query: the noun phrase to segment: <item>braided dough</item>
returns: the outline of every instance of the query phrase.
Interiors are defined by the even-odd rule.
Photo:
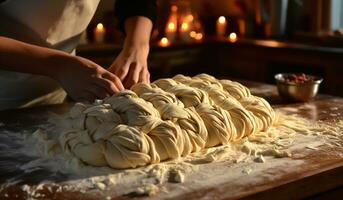
[[[218,80],[211,76],[205,74],[201,74],[191,78],[179,74],[171,79],[160,79],[150,84],[137,84],[130,90],[123,91],[103,100],[98,100],[90,105],[76,103],[66,118],[67,126],[60,137],[60,143],[64,150],[72,154],[84,162],[94,166],[109,166],[113,168],[133,168],[170,159],[175,159],[206,148],[225,144],[262,131],[266,131],[275,122],[275,113],[269,104],[262,98],[251,95],[249,90],[241,84],[228,80]]]

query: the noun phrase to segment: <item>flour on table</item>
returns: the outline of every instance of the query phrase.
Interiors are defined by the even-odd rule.
[[[300,118],[288,116],[289,120],[293,119],[292,123],[298,123],[296,130],[286,127],[271,129],[263,134],[259,134],[245,138],[237,142],[221,146],[208,148],[193,153],[185,157],[133,169],[118,170],[107,167],[94,167],[87,165],[71,155],[66,154],[61,151],[53,154],[46,149],[52,147],[50,139],[49,130],[40,130],[31,136],[27,134],[25,138],[21,135],[17,135],[24,144],[17,152],[31,156],[35,155],[38,157],[20,166],[27,174],[43,169],[47,169],[53,173],[61,173],[67,176],[66,180],[58,183],[51,181],[42,181],[38,186],[24,185],[22,189],[33,199],[43,197],[45,190],[51,193],[78,192],[88,194],[99,190],[106,197],[125,195],[144,195],[153,197],[156,193],[160,197],[171,198],[179,193],[169,193],[166,185],[171,184],[182,191],[182,184],[191,184],[193,188],[212,187],[228,180],[239,180],[245,182],[256,181],[270,173],[264,173],[276,167],[296,167],[302,164],[302,160],[292,160],[293,154],[296,158],[300,154],[306,154],[324,146],[336,146],[339,140],[343,126],[337,127],[321,122],[316,125],[307,126],[305,121],[299,126]],[[23,177],[19,176],[13,178],[7,182],[7,186],[20,183]],[[339,120],[337,124],[343,124]],[[300,130],[303,125],[304,130]],[[267,177],[271,179],[277,177]],[[7,134],[12,136],[16,134]]]
[[[0,141],[15,141],[17,146],[11,147],[5,143],[0,144],[0,153],[10,155],[14,157],[29,157],[28,161],[14,167],[29,175],[41,170],[46,170],[54,176],[48,180],[42,179],[38,185],[23,184],[22,189],[31,198],[43,198],[43,191],[50,193],[61,193],[68,191],[90,194],[100,192],[104,198],[124,195],[151,196],[158,195],[158,198],[170,198],[178,196],[178,192],[168,193],[168,187],[179,188],[179,192],[184,191],[186,183],[190,190],[210,187],[214,187],[228,181],[239,181],[243,184],[250,184],[261,179],[277,179],[279,174],[268,173],[276,167],[300,167],[303,161],[298,158],[324,147],[339,147],[343,128],[343,120],[337,120],[334,126],[326,122],[316,122],[305,120],[297,116],[295,110],[289,109],[272,109],[269,104],[256,97],[257,101],[251,100],[249,90],[237,83],[223,82],[227,84],[235,84],[236,90],[225,85],[226,90],[231,91],[233,104],[226,103],[235,111],[226,116],[245,113],[250,119],[258,121],[248,125],[245,121],[240,124],[236,121],[231,123],[231,128],[236,128],[236,134],[231,135],[222,133],[221,126],[229,127],[218,120],[218,126],[211,127],[217,135],[211,136],[211,132],[206,129],[212,125],[202,122],[203,115],[196,116],[192,109],[184,113],[181,109],[173,113],[174,104],[181,105],[185,108],[197,101],[199,106],[205,101],[210,105],[211,99],[204,94],[200,88],[205,87],[207,83],[220,88],[220,84],[209,77],[203,75],[198,77],[204,84],[198,82],[182,76],[176,76],[175,84],[192,85],[196,86],[194,90],[181,87],[179,96],[164,93],[162,89],[174,84],[171,80],[164,80],[157,83],[158,87],[152,87],[144,85],[135,91],[142,90],[140,96],[130,92],[125,92],[117,96],[118,100],[108,99],[117,103],[108,105],[103,101],[97,101],[91,105],[77,104],[70,113],[55,122],[56,126],[41,126],[34,134],[24,133],[8,133],[0,134]],[[120,152],[116,156],[125,154],[125,158],[138,159],[137,163],[127,162],[122,165],[116,160],[107,161],[103,153],[105,147],[118,151],[107,145],[101,138],[106,138],[107,142],[127,147],[130,151]],[[19,175],[7,180],[0,190],[24,182],[23,176]],[[183,137],[183,148],[179,146],[180,133],[189,134],[188,138],[193,137],[190,145]],[[192,117],[171,129],[173,123],[183,118],[182,113]],[[154,98],[153,94],[155,90],[169,96],[157,95],[160,99],[150,103],[146,99]],[[127,101],[131,102],[132,110],[121,110],[120,105]],[[158,127],[162,128],[154,131],[155,138],[151,139],[144,135],[152,131],[151,127]],[[266,116],[254,116],[255,109],[262,113],[266,112]],[[137,120],[135,126],[127,125],[132,118]],[[162,135],[164,130],[175,130],[166,136]],[[156,152],[151,152],[151,147],[157,144],[166,146],[155,147]],[[219,114],[225,112],[218,107],[216,117],[220,118]],[[136,167],[132,169],[114,169],[119,166],[121,168]],[[315,109],[310,106],[304,106],[305,109]],[[143,115],[139,114],[140,108],[144,110]],[[250,99],[239,103],[242,98]],[[186,132],[182,132],[181,126],[185,127]],[[218,119],[213,117],[208,123]],[[96,156],[88,154],[96,151]],[[89,136],[87,131],[94,132]],[[115,109],[123,111],[115,113]],[[117,132],[112,136],[114,128]],[[164,152],[171,148],[172,152]],[[55,181],[63,176],[63,180]],[[144,102],[142,107],[138,102]],[[174,102],[169,105],[164,102]],[[169,109],[171,113],[163,112]],[[110,120],[116,120],[113,125]],[[116,128],[123,123],[126,125]],[[237,132],[239,128],[243,133]],[[179,97],[185,98],[179,101]],[[186,143],[192,147],[185,146]]]

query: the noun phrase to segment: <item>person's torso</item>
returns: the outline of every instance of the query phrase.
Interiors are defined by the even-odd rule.
[[[0,4],[0,35],[28,43],[50,48],[61,50],[70,53],[74,50],[82,33],[86,28],[94,14],[99,3],[99,0],[7,0]],[[41,96],[55,90],[60,87],[57,82],[47,77],[0,70],[0,102],[3,103],[13,101],[23,101]]]

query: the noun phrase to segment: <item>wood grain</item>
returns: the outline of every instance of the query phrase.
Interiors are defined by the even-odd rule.
[[[292,159],[305,161],[300,167],[294,168],[275,168],[269,169],[264,173],[269,174],[278,174],[277,178],[271,179],[266,176],[256,182],[243,186],[238,182],[233,182],[229,180],[219,185],[198,188],[195,188],[191,185],[183,185],[185,189],[181,190],[177,185],[168,183],[164,186],[171,192],[169,193],[178,192],[172,199],[235,199],[239,198],[246,199],[289,199],[310,198],[322,199],[333,197],[337,194],[342,194],[343,180],[343,136],[341,139],[341,147],[329,147],[321,148],[303,157],[296,157]],[[275,86],[258,83],[240,81],[250,87],[254,93],[267,99],[274,107],[279,108],[286,107],[299,108],[300,115],[307,118],[325,121],[335,123],[336,120],[343,119],[343,99],[336,97],[320,95],[313,100],[306,103],[311,109],[301,109],[304,103],[290,103],[282,101],[277,95]],[[0,134],[12,130],[26,130],[31,131],[35,129],[39,124],[43,123],[44,118],[49,112],[60,113],[64,113],[70,108],[72,104],[64,104],[60,105],[5,111],[0,112],[0,120],[4,125],[0,127]],[[50,193],[46,188],[41,191],[46,197],[40,199],[103,199],[105,198],[101,192],[92,192],[86,193],[65,191],[57,193],[55,188]],[[0,186],[0,199],[27,199],[27,194],[21,190],[21,184],[16,184],[8,187]],[[12,176],[5,170],[12,166],[4,166],[5,161],[2,154],[0,157],[0,185]],[[130,199],[139,197],[130,194],[125,196],[112,196],[112,199]],[[28,180],[26,183],[32,185],[38,184],[39,180],[33,181]],[[153,199],[168,198],[162,195],[157,194]]]

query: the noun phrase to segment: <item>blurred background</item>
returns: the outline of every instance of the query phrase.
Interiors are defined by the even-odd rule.
[[[319,92],[343,97],[343,39],[343,1],[339,0],[157,0],[158,8],[158,18],[151,36],[151,49],[149,57],[149,66],[152,80],[164,77],[170,77],[176,74],[193,75],[200,73],[206,73],[219,77],[255,81],[274,84],[274,74],[288,72],[295,73],[299,72],[322,76],[324,81]],[[108,67],[119,53],[125,36],[117,27],[117,19],[115,18],[114,7],[115,0],[101,0],[96,14],[84,34],[77,49],[77,54],[93,60],[104,67]]]

